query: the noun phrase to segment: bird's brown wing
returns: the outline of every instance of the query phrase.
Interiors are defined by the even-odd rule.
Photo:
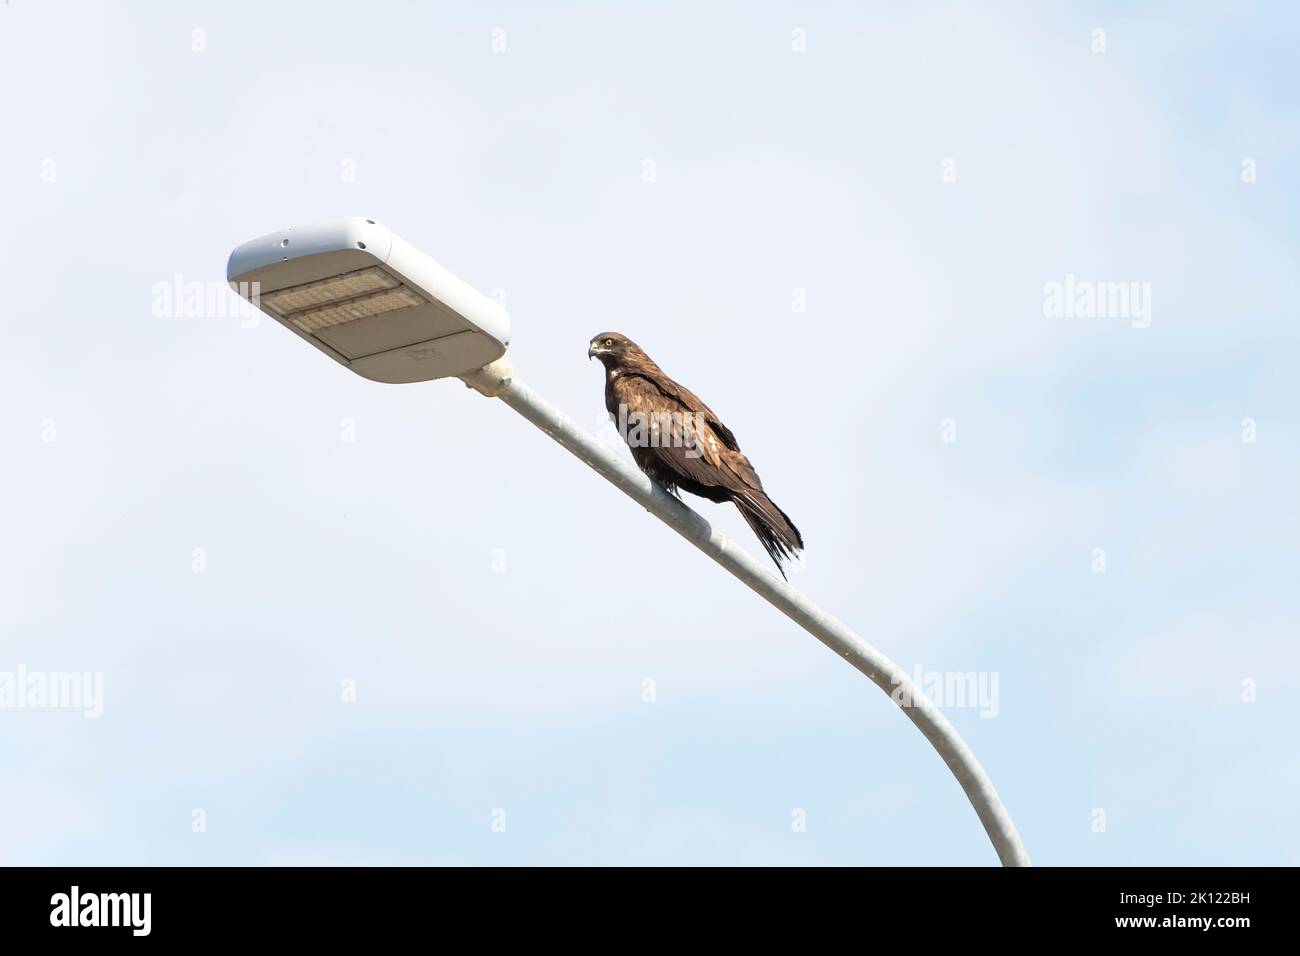
[[[612,383],[616,397],[628,410],[629,419],[638,412],[644,422],[657,423],[657,428],[648,428],[652,439],[650,447],[633,450],[637,457],[652,461],[665,478],[675,477],[686,480],[671,482],[679,485],[687,482],[740,494],[750,491],[762,492],[761,482],[748,460],[738,449],[734,436],[697,397],[670,380],[653,379],[634,374],[625,374]]]
[[[726,447],[739,451],[739,446],[734,435],[729,428],[722,423],[716,414],[693,393],[675,381],[661,374],[645,377],[665,396],[675,400],[691,411],[702,414],[717,437]]]

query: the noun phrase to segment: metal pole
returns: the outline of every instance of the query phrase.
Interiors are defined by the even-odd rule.
[[[936,749],[962,787],[985,828],[1003,866],[1027,866],[1031,863],[1014,825],[983,768],[938,707],[892,661],[716,530],[700,515],[668,493],[512,375],[510,363],[504,359],[462,377],[465,383],[486,396],[500,399],[656,516],[868,677],[893,699]]]

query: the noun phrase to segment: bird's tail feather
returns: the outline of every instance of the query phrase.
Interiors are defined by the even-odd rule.
[[[746,492],[733,496],[733,501],[784,578],[786,577],[783,562],[792,558],[795,553],[803,549],[802,536],[784,512],[762,492]]]

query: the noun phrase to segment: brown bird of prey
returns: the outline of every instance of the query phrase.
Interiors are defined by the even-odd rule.
[[[732,431],[697,396],[666,375],[638,345],[619,333],[604,332],[591,339],[587,356],[600,359],[606,371],[605,404],[641,471],[674,496],[680,489],[716,502],[734,503],[784,577],[783,562],[804,548],[802,537],[787,515],[766,495],[759,477],[740,448]]]

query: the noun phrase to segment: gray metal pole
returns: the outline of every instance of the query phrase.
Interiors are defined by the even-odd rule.
[[[661,488],[513,376],[509,361],[502,359],[462,378],[466,384],[490,398],[496,396],[668,525],[877,684],[894,700],[936,749],[963,788],[1004,866],[1027,866],[1031,863],[1014,825],[983,768],[938,707],[924,695],[897,665],[835,618],[825,612],[710,525],[707,520]]]

